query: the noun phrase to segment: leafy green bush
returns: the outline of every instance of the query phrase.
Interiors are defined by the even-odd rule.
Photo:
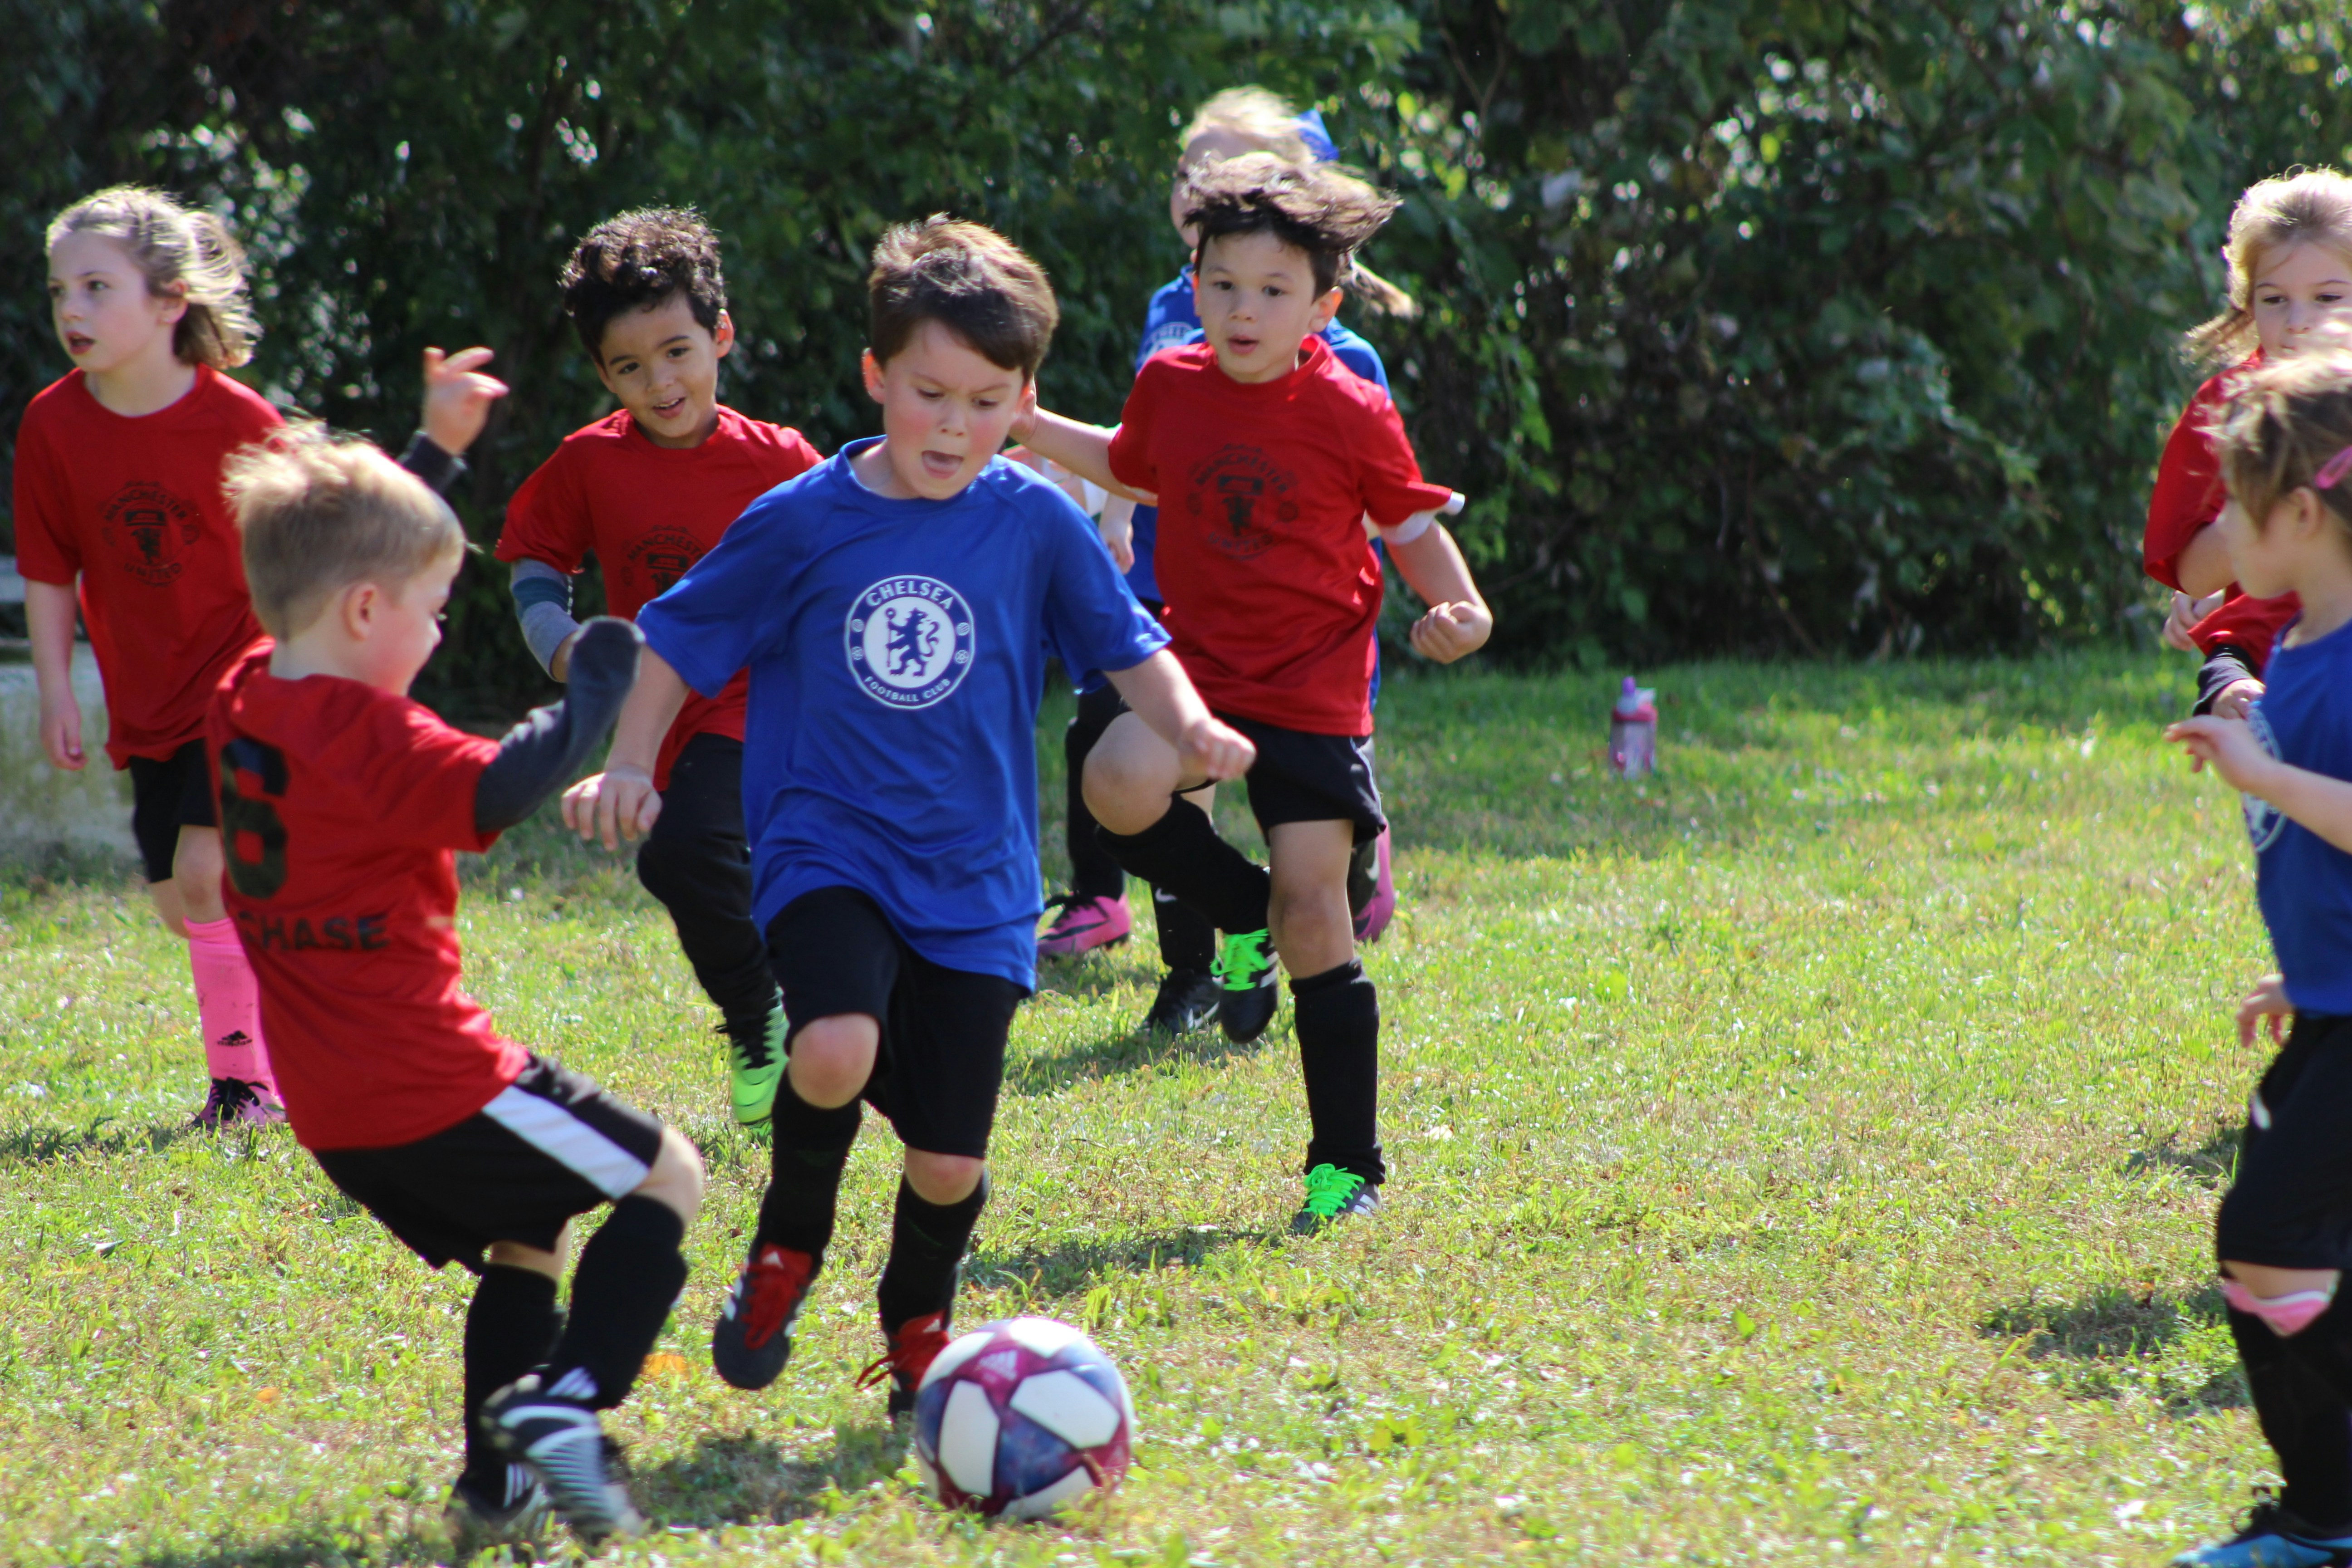
[[[0,189],[0,429],[61,366],[41,298],[40,226],[59,205],[110,179],[145,178],[226,207],[256,252],[266,339],[253,375],[279,402],[396,442],[407,430],[421,346],[489,342],[517,389],[475,454],[459,506],[478,540],[493,539],[506,497],[560,437],[608,405],[553,308],[552,277],[574,233],[614,209],[656,200],[700,205],[724,233],[740,343],[724,394],[747,412],[799,425],[826,448],[872,427],[856,380],[865,251],[887,222],[950,208],[1003,227],[1053,271],[1066,313],[1045,389],[1058,407],[1115,418],[1145,295],[1182,259],[1163,212],[1176,122],[1216,87],[1255,79],[1322,105],[1345,152],[1409,196],[1371,259],[1421,296],[1417,321],[1351,317],[1384,350],[1428,470],[1475,497],[1463,530],[1498,603],[1504,654],[1589,658],[1716,650],[1974,648],[2105,635],[2147,605],[2135,548],[2149,465],[2189,385],[2177,334],[2214,307],[2220,225],[2238,187],[2284,164],[2347,155],[2344,23],[2307,0],[2178,8],[2022,0],[1373,0],[936,1],[932,7],[769,1],[252,6],[238,0],[0,0],[18,68],[0,123],[24,157]],[[499,712],[541,691],[493,568],[469,573],[427,696],[457,712]]]

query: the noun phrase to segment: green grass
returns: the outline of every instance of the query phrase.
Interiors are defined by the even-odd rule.
[[[2234,800],[2158,744],[2189,675],[2179,661],[2120,656],[1990,665],[1681,668],[1662,672],[1664,775],[1639,788],[1605,778],[1598,733],[1608,682],[1468,675],[1391,683],[1380,757],[1397,829],[1401,916],[1368,964],[1382,989],[1390,1205],[1379,1219],[1315,1241],[1286,1237],[1305,1130],[1286,1022],[1255,1048],[1132,1036],[1153,981],[1146,941],[1051,973],[1017,1023],[987,1213],[960,1320],[1030,1310],[1085,1322],[1126,1368],[1141,1410],[1139,1468],[1105,1507],[1055,1528],[987,1528],[933,1510],[854,1373],[867,1358],[895,1145],[870,1124],[846,1184],[842,1234],[787,1377],[758,1398],[725,1389],[707,1369],[704,1336],[755,1207],[765,1156],[727,1125],[709,1018],[659,911],[622,871],[534,823],[467,872],[468,980],[508,1031],[675,1121],[706,1151],[713,1182],[666,1363],[615,1422],[660,1534],[616,1555],[646,1563],[2150,1563],[2221,1528],[2264,1466],[2210,1279],[2210,1217],[2258,1057],[2234,1046],[2224,1005],[2266,962]],[[0,1562],[177,1564],[437,1562],[437,1491],[453,1472],[463,1275],[430,1275],[331,1190],[286,1134],[213,1139],[178,1131],[200,1088],[184,958],[120,875],[82,863],[11,877],[0,910]],[[1041,727],[1041,755],[1058,762],[1058,712]]]

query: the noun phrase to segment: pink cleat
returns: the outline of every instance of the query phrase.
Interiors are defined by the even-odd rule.
[[[1037,940],[1038,956],[1072,956],[1125,941],[1130,933],[1132,921],[1125,896],[1084,898],[1074,893],[1060,895],[1047,902],[1047,910],[1060,910]]]
[[[1356,913],[1354,920],[1355,939],[1359,943],[1368,944],[1378,941],[1393,916],[1397,900],[1391,865],[1389,831],[1384,827],[1371,847],[1375,866],[1372,892]]]

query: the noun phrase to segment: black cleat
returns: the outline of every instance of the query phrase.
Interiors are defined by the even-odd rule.
[[[749,1391],[763,1389],[774,1381],[790,1359],[793,1331],[822,1262],[807,1253],[770,1245],[761,1247],[756,1257],[740,1269],[712,1329],[711,1357],[714,1368],[730,1385]]]
[[[1205,1027],[1218,1014],[1223,989],[1213,976],[1196,970],[1172,970],[1162,978],[1154,1001],[1141,1026],[1148,1031],[1180,1037]]]
[[[1345,1219],[1377,1214],[1381,1202],[1377,1186],[1355,1173],[1327,1163],[1315,1166],[1306,1176],[1306,1201],[1289,1226],[1294,1234],[1314,1235]]]
[[[545,1532],[551,1506],[546,1490],[526,1467],[509,1463],[495,1483],[495,1499],[462,1474],[451,1487],[444,1519],[459,1559],[468,1558],[490,1547],[520,1542],[536,1542]]]
[[[583,1398],[555,1391],[564,1386],[564,1377],[547,1386],[541,1375],[533,1373],[493,1394],[484,1405],[480,1418],[484,1427],[509,1458],[526,1467],[544,1488],[554,1510],[583,1542],[592,1546],[614,1535],[632,1537],[644,1533],[646,1523],[632,1504],[626,1488],[608,1468],[608,1450],[596,1410]]]
[[[1219,1020],[1228,1040],[1244,1045],[1255,1041],[1271,1025],[1279,1005],[1278,972],[1270,945],[1269,931],[1263,930],[1223,936],[1213,973],[1221,989],[1218,1003]]]

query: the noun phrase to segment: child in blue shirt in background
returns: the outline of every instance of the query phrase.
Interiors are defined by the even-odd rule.
[[[2282,636],[2267,669],[2267,689],[2242,719],[2191,718],[2168,731],[2242,795],[2257,859],[2259,904],[2279,963],[2238,1009],[2240,1040],[2250,1045],[2262,1022],[2293,1017],[2292,1031],[2253,1092],[2236,1180],[2219,1209],[2216,1241],[2229,1319],[2263,1435],[2275,1451],[2285,1488],[2276,1500],[2260,1501],[2237,1536],[2187,1552],[2174,1561],[2187,1568],[2316,1568],[2352,1554],[2352,1309],[2337,1300],[2345,1268],[2352,1266],[2352,357],[2339,352],[2281,361],[2246,375],[2215,434],[2230,501],[2217,522],[2236,579],[2254,597],[2299,595],[2303,611]]]
[[[1037,940],[1040,956],[1071,956],[1123,940],[1131,930],[1124,874],[1100,845],[1081,787],[1085,760],[1121,709],[1116,692],[1099,682],[1079,693],[1076,712],[1064,735],[1066,773],[1066,828],[1072,887],[1048,902],[1055,916]],[[1179,208],[1186,173],[1205,162],[1264,151],[1299,165],[1337,161],[1338,153],[1318,110],[1297,110],[1268,89],[1253,86],[1224,89],[1203,102],[1187,127],[1171,198],[1171,219],[1190,249],[1196,242]],[[1204,1026],[1215,1014],[1219,987],[1210,973],[1216,947],[1213,928],[1205,917],[1155,888],[1154,909],[1164,973],[1143,1027],[1178,1035]],[[1138,599],[1158,615],[1162,598],[1154,568],[1158,510],[1114,497],[1103,508],[1102,531]],[[1202,340],[1190,264],[1151,296],[1136,360],[1137,371],[1156,353]],[[1349,887],[1359,942],[1377,941],[1394,910],[1395,897],[1386,828],[1362,851]],[[1335,321],[1320,333],[1342,365],[1385,391],[1390,387],[1383,363],[1373,345]],[[1414,314],[1414,301],[1403,291],[1359,264],[1349,288],[1377,309],[1402,319]],[[1210,810],[1213,789],[1193,797],[1203,810]]]
[[[566,795],[566,823],[610,847],[649,831],[661,810],[650,768],[689,686],[709,697],[749,669],[742,792],[753,875],[752,908],[785,994],[787,1069],[773,1110],[773,1169],[749,1254],[713,1330],[713,1365],[734,1386],[758,1390],[777,1377],[832,1233],[839,1184],[867,1100],[894,1124],[906,1153],[879,1301],[885,1351],[862,1381],[889,1380],[889,1410],[901,1415],[947,1335],[958,1268],[986,1197],[986,1156],[1012,1016],[1034,984],[1039,896],[1034,727],[1049,651],[1082,679],[1099,670],[1147,724],[1217,778],[1238,776],[1255,757],[1251,742],[1211,715],[1079,508],[1052,482],[998,456],[1015,417],[1035,405],[1034,382],[1058,314],[1043,269],[993,230],[940,217],[890,230],[874,251],[866,387],[882,409],[883,437],[860,441],[753,503],[685,577],[638,614],[647,644],[640,681],[619,717],[606,769]]]

